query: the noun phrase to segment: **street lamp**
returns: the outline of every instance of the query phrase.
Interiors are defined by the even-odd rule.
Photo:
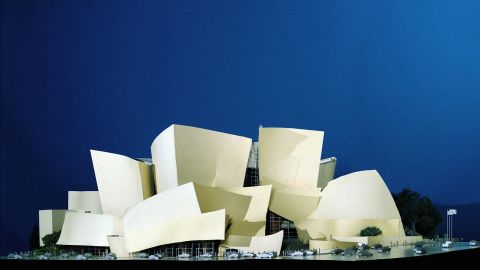
[[[453,237],[453,215],[455,215],[457,214],[457,210],[455,209],[448,209],[447,212],[447,237],[450,241]]]

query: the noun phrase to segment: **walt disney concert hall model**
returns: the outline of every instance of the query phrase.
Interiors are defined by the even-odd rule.
[[[310,249],[328,249],[334,247],[351,246],[353,242],[367,244],[417,241],[418,237],[406,237],[399,213],[388,189],[378,172],[374,170],[356,172],[333,179],[336,161],[335,157],[321,160],[324,133],[319,131],[285,128],[259,128],[258,143],[249,138],[189,126],[171,125],[154,140],[151,146],[152,158],[136,159],[112,153],[90,150],[98,191],[68,191],[68,210],[39,210],[40,242],[43,235],[62,230],[57,244],[75,247],[109,249],[119,257],[127,257],[133,253],[143,251],[160,250],[174,256],[186,251],[194,255],[206,250],[215,253],[231,249],[254,253],[269,251],[280,254],[283,242],[302,242],[309,245]],[[359,232],[368,225],[381,228],[382,235],[373,237],[360,237]]]

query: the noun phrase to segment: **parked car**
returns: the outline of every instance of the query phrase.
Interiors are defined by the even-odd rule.
[[[151,255],[147,258],[150,260],[159,260],[159,258],[158,257],[154,255]]]
[[[442,248],[451,248],[453,245],[452,241],[446,241],[446,242],[442,244]]]
[[[361,244],[363,245],[359,246],[359,250],[369,250],[371,247],[370,246],[366,244]]]
[[[87,257],[83,255],[78,255],[74,258],[77,260],[87,260]]]
[[[303,256],[304,255],[302,251],[295,251],[291,253],[288,255],[294,257],[300,256]]]
[[[249,252],[245,252],[241,254],[241,257],[244,258],[253,258],[255,255],[253,253]]]
[[[117,257],[115,253],[111,253],[107,254],[104,258],[106,260],[116,260],[117,258]]]
[[[16,254],[9,254],[7,258],[10,259],[19,260],[24,258],[20,255]]]
[[[468,245],[472,247],[477,245],[477,241],[476,240],[472,240],[468,243],[470,244]]]
[[[240,257],[238,256],[240,255],[236,252],[231,252],[233,253],[229,253],[227,256],[227,257],[232,259]]]
[[[389,247],[382,247],[381,250],[382,253],[389,253],[391,250],[391,248]]]
[[[345,249],[345,250],[342,255],[345,255],[352,256],[356,255],[357,251],[357,250],[352,248],[349,248]]]
[[[304,253],[304,256],[312,256],[316,254],[316,251],[308,250],[306,250],[302,253]]]
[[[380,249],[381,250],[383,246],[380,244],[377,244],[373,245],[373,248],[377,250]]]
[[[207,253],[200,254],[199,257],[202,258],[212,258],[213,256],[213,254],[211,253],[205,252]]]
[[[370,252],[364,249],[365,250],[361,250],[358,254],[359,257],[372,257],[373,255],[374,254]]]
[[[415,249],[415,254],[420,254],[418,255],[422,254],[426,254],[427,252],[427,250],[426,249],[422,247],[422,248]]]
[[[343,249],[338,248],[331,251],[332,256],[333,255],[342,255],[344,251]]]
[[[180,258],[190,258],[190,254],[185,252],[180,253],[177,257]]]
[[[149,256],[147,253],[143,252],[139,253],[137,256],[140,258],[148,258]]]
[[[271,259],[275,256],[274,255],[273,253],[261,252],[263,253],[258,253],[256,257],[256,258],[263,259]]]

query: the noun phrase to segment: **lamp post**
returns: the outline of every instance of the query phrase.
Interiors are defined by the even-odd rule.
[[[457,214],[457,210],[455,209],[448,209],[447,212],[447,237],[450,241],[453,237],[453,215],[455,215]]]

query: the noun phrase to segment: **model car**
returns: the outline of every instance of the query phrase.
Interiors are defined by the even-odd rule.
[[[180,254],[176,257],[181,258],[189,258],[190,256],[190,254],[185,252],[184,252]]]
[[[344,250],[342,249],[337,248],[337,249],[332,250],[331,253],[333,255],[339,255],[343,254]]]
[[[198,256],[201,258],[212,258],[213,256],[213,254],[211,253],[207,253],[209,252],[201,254]]]
[[[415,249],[415,254],[426,254],[427,252],[427,250],[426,249],[422,247],[422,248]]]
[[[346,249],[345,250],[342,255],[345,255],[352,256],[356,255],[357,252],[358,251],[352,248],[348,248]]]
[[[256,258],[263,259],[272,259],[274,257],[272,253],[260,253],[258,254],[257,254]]]
[[[369,252],[366,250],[361,250],[358,254],[359,257],[372,257],[373,255],[373,253]]]
[[[391,248],[389,247],[382,247],[381,250],[381,252],[385,253],[389,253],[391,250]]]
[[[453,245],[452,241],[446,241],[446,242],[442,244],[442,248],[451,248]]]
[[[303,256],[304,255],[302,251],[296,251],[291,253],[288,255],[294,257],[299,256]]]

